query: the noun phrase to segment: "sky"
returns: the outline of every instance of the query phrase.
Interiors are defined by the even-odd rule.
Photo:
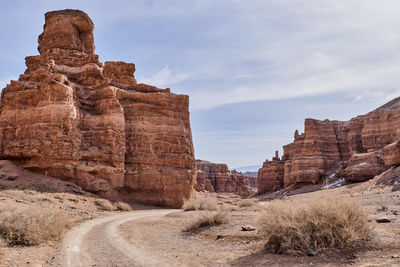
[[[395,97],[400,96],[400,1],[396,0],[171,0],[112,0],[64,1],[38,0],[34,1],[0,0],[0,88],[4,87],[11,79],[16,79],[25,70],[24,57],[37,54],[37,37],[42,32],[45,12],[64,8],[81,9],[93,19],[96,49],[101,61],[119,60],[136,63],[136,80],[163,88],[171,88],[172,92],[190,95],[191,122],[196,158],[221,163],[227,163],[230,168],[259,164],[273,156],[275,150],[282,152],[282,146],[293,141],[293,134],[296,129],[302,132],[305,118],[348,120],[357,115],[365,114]]]

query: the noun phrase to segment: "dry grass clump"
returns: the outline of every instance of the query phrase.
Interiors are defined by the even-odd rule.
[[[99,207],[99,209],[107,211],[114,211],[115,209],[113,205],[109,200],[103,199],[97,199],[93,202]]]
[[[307,201],[294,203],[294,202],[281,200],[269,203],[266,207],[259,220],[261,232],[267,242],[264,246],[268,249],[274,249],[276,253],[284,251],[295,254],[314,254],[326,248],[342,248],[354,246],[358,241],[365,239],[370,234],[371,228],[369,227],[366,213],[359,203],[353,200],[337,198],[311,199]]]
[[[242,208],[245,207],[250,207],[256,204],[255,200],[251,199],[243,199],[245,200],[241,200],[238,204],[238,206]]]
[[[193,231],[202,227],[209,226],[211,226],[225,222],[227,218],[229,213],[226,211],[203,211],[198,214],[198,215],[195,220],[188,225],[184,230],[185,231]]]
[[[123,211],[131,211],[132,209],[130,205],[124,202],[117,202],[115,205],[118,210]]]
[[[198,210],[202,210],[215,211],[218,209],[217,205],[213,200],[205,198],[206,197],[200,196],[196,196],[198,197],[193,197],[186,201],[185,202],[182,208],[185,210],[183,211]]]
[[[20,208],[10,211],[3,211],[0,215],[0,235],[5,239],[9,246],[20,245],[28,246],[37,245],[50,240],[57,240],[69,226],[71,222],[66,212],[63,210],[51,208],[35,207],[36,208],[28,207]]]

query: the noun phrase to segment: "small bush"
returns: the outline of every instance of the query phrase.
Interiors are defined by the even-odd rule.
[[[196,219],[183,230],[186,231],[193,231],[199,228],[207,226],[214,226],[212,225],[220,224],[226,221],[228,215],[228,211],[204,211],[200,212]]]
[[[368,225],[367,214],[357,201],[344,199],[336,198],[312,199],[308,201],[295,203],[281,200],[269,203],[266,207],[259,220],[261,232],[267,242],[264,246],[268,249],[274,249],[276,253],[284,251],[296,254],[314,254],[326,248],[343,248],[353,246],[359,241],[366,238],[370,233],[371,229]]]
[[[197,210],[202,210],[215,211],[218,209],[217,204],[213,201],[204,197],[199,196],[196,198],[192,198],[186,201],[183,206],[184,211]]]
[[[117,202],[116,204],[116,208],[121,211],[131,211],[132,209],[130,205],[124,202]]]
[[[256,204],[256,202],[254,200],[250,199],[246,199],[241,201],[238,203],[238,206],[243,208],[244,207],[250,207]]]
[[[43,208],[42,207],[38,208],[24,207],[26,208],[21,208],[11,211],[5,211],[0,214],[0,234],[10,246],[19,245],[31,246],[40,244],[46,241],[59,239],[58,238],[62,235],[65,230],[71,223],[69,218],[65,211],[59,209]]]
[[[99,207],[99,209],[107,211],[114,211],[115,209],[111,202],[109,200],[103,199],[97,199],[93,202]]]
[[[382,195],[383,194],[379,194],[380,200],[380,209],[379,207],[377,211],[387,211],[389,209],[387,203],[383,200]]]

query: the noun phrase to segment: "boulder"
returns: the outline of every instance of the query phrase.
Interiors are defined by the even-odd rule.
[[[357,182],[366,181],[385,171],[388,168],[384,166],[384,162],[380,156],[375,152],[370,152],[368,153],[353,154],[349,161],[348,165],[342,172],[344,177],[350,182]]]

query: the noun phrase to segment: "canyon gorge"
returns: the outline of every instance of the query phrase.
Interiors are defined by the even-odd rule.
[[[196,160],[197,172],[196,191],[206,191],[220,193],[234,193],[244,197],[246,197],[255,192],[255,190],[257,187],[257,178],[255,177],[248,176],[234,170],[229,170],[227,164],[219,164],[201,160]]]
[[[327,182],[336,178],[344,178],[349,182],[359,182],[368,180],[392,167],[400,164],[400,131],[400,98],[396,98],[386,104],[367,114],[355,117],[348,121],[306,119],[304,125],[304,133],[300,134],[296,130],[294,134],[294,141],[287,145],[283,146],[284,155],[280,158],[277,153],[271,160],[266,160],[258,172],[258,192],[262,193],[288,187],[292,185],[299,186],[319,183],[326,179]]]

